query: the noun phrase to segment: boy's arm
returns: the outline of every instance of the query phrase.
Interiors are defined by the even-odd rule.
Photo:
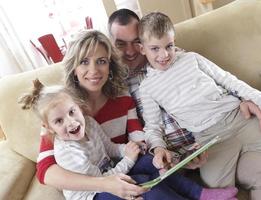
[[[233,75],[226,71],[225,71],[212,62],[202,56],[198,54],[195,54],[196,57],[198,62],[199,66],[200,69],[211,77],[216,81],[216,83],[220,85],[229,91],[233,92],[235,94],[240,97],[245,99],[246,100],[251,100],[261,108],[261,92],[256,89],[253,88],[244,82],[238,79]]]
[[[161,114],[161,111],[158,104],[153,100],[143,87],[140,87],[141,103],[142,101],[143,111],[143,116],[145,123],[144,132],[145,130],[145,139],[147,144],[150,149],[154,149],[155,147],[159,147],[166,148],[166,144],[163,139],[163,131],[164,131]]]
[[[140,87],[140,91],[141,99],[143,107],[143,116],[145,123],[145,127],[144,127],[146,142],[151,151],[154,153],[153,164],[156,168],[165,168],[166,164],[166,161],[168,166],[171,162],[171,158],[172,158],[171,154],[166,148],[166,144],[164,140],[163,139],[163,134],[164,128],[162,122],[161,110],[159,106],[150,96],[143,87]]]
[[[259,121],[260,129],[261,127],[261,110],[257,105],[250,101],[242,101],[240,104],[240,110],[246,119],[249,119],[252,114],[256,116]]]

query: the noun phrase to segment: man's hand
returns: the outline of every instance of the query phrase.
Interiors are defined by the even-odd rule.
[[[156,168],[161,169],[168,169],[171,164],[172,160],[172,156],[171,152],[166,149],[162,147],[157,147],[154,149],[154,153],[153,164]]]
[[[260,127],[261,129],[261,111],[259,107],[251,101],[242,101],[240,104],[240,110],[246,119],[249,119],[251,116],[251,114],[256,116],[259,121]]]

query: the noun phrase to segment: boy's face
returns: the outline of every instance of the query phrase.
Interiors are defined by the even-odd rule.
[[[69,95],[64,94],[62,98],[60,97],[50,106],[46,117],[48,126],[44,126],[50,131],[57,134],[58,137],[63,140],[73,140],[77,141],[82,139],[83,137],[84,139],[85,131],[85,120],[83,115],[79,107],[72,99]]]
[[[163,71],[169,68],[170,64],[172,64],[175,59],[176,54],[175,54],[174,33],[173,31],[170,31],[164,35],[159,40],[158,38],[154,36],[150,36],[148,39],[146,36],[146,32],[145,35],[144,40],[141,45],[141,54],[146,55],[147,59],[152,67],[159,70],[163,70]]]

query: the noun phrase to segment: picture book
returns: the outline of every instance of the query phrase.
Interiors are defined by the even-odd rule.
[[[200,147],[200,148],[196,150],[190,155],[179,162],[173,167],[167,171],[163,174],[156,178],[150,181],[140,184],[142,187],[147,188],[151,188],[156,185],[176,171],[184,166],[196,157],[205,151],[210,147],[216,143],[220,140],[220,137],[217,136],[204,145]]]

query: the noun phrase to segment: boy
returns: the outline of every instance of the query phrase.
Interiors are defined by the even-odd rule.
[[[208,153],[209,155],[208,161],[201,169],[201,176],[206,183],[212,187],[234,185],[236,171],[239,182],[251,190],[251,194],[253,199],[260,197],[261,193],[261,179],[257,178],[261,170],[261,136],[258,121],[255,117],[247,120],[242,117],[239,109],[240,99],[230,94],[233,93],[240,97],[252,101],[261,108],[261,92],[252,88],[229,73],[224,71],[216,65],[200,55],[192,52],[176,54],[174,40],[175,33],[173,25],[169,17],[161,13],[150,13],[142,18],[139,24],[139,37],[141,41],[141,53],[146,55],[149,63],[147,76],[140,86],[141,99],[144,110],[143,117],[145,121],[145,129],[147,136],[148,145],[152,148],[162,145],[162,124],[159,105],[164,108],[169,114],[175,118],[181,127],[193,132],[197,142],[204,143],[217,135],[222,138],[222,142],[209,149]],[[242,174],[238,173],[244,170],[248,173]],[[157,166],[158,162],[153,162],[158,168],[163,166]]]

